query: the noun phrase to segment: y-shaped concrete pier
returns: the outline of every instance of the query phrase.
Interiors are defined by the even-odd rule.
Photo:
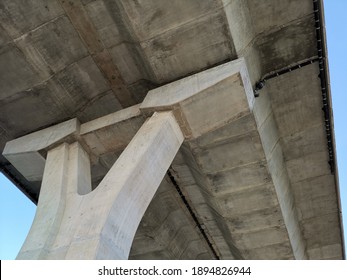
[[[153,196],[184,139],[176,120],[171,112],[160,112],[155,114],[145,122],[114,165],[94,191],[91,190],[90,158],[78,141],[71,144],[63,143],[48,151],[46,160],[37,212],[29,234],[17,258],[22,259],[124,259],[128,257],[134,235],[144,213]],[[59,126],[35,133],[36,141],[44,141],[58,130]]]

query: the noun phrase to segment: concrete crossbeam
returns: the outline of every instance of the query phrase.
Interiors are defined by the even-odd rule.
[[[174,82],[153,90],[148,93],[140,107],[140,109],[144,114],[162,110],[173,110],[185,136],[188,139],[196,138],[208,132],[216,129],[246,114],[253,108],[254,100],[253,92],[244,59],[241,58]]]
[[[112,152],[122,152],[126,146],[134,136],[145,120],[140,111],[140,104],[138,104],[133,106],[99,118],[88,122],[81,125],[80,134],[80,138],[82,141],[95,156],[100,156],[100,155]]]
[[[13,140],[6,143],[3,154],[6,158],[28,181],[41,181],[45,164],[45,157],[39,152],[43,150],[63,142],[70,141],[75,138],[78,133],[80,124],[77,119],[72,119],[67,121],[30,134],[24,136]]]

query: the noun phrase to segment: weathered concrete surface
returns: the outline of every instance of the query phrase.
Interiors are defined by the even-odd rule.
[[[143,101],[149,90],[244,56],[248,68],[250,84],[253,88],[259,79],[280,69],[317,57],[312,0],[277,1],[273,0],[174,1],[151,0],[146,1],[85,0],[81,1],[5,0],[0,2],[0,151],[8,141],[75,117],[86,127],[95,124],[87,122]],[[331,174],[328,159],[327,143],[317,62],[268,81],[259,98],[255,99],[253,116],[249,114],[184,144],[170,171],[190,204],[215,249],[222,258],[238,257],[259,259],[270,258],[294,258],[290,236],[298,236],[296,230],[288,231],[288,224],[280,213],[284,208],[275,198],[279,192],[271,183],[273,172],[263,162],[273,154],[283,163],[281,170],[290,197],[294,208],[291,213],[297,217],[308,258],[342,258],[344,247],[341,234],[342,227],[338,207],[337,174]],[[185,216],[187,221],[194,222],[181,199],[175,200],[175,188],[169,176],[165,178],[167,192],[159,189],[139,228],[132,252],[134,258],[204,258],[213,257],[203,237],[193,226],[185,232],[179,223],[173,230],[174,215],[156,214],[162,197],[172,202],[163,213],[174,211],[180,217]],[[119,132],[115,125],[108,136],[107,129],[87,133],[80,139],[83,149],[101,147],[99,136],[108,140],[103,143],[108,149],[115,145],[115,149],[108,154],[103,147],[91,157],[92,187],[96,187],[119,156],[122,150],[144,121],[142,113],[133,107],[129,122],[114,114],[111,118],[115,123],[120,122]],[[4,157],[0,156],[1,169],[15,180],[19,188],[33,200],[37,201],[41,183],[39,179],[29,182]],[[197,167],[196,159],[207,164],[213,159],[220,168],[215,172],[206,165],[207,174]],[[167,241],[177,240],[180,233],[192,237],[188,244]],[[265,205],[277,205],[277,213],[269,209]],[[266,129],[278,131],[269,138]],[[233,168],[223,169],[223,160]],[[117,135],[128,131],[124,140]],[[153,238],[154,228],[159,230]],[[228,160],[225,156],[236,155]],[[234,197],[245,197],[241,201]],[[214,152],[207,154],[206,149]]]
[[[311,65],[299,70],[297,74],[291,73],[270,82],[268,86],[273,107],[274,116],[278,123],[282,124],[278,130],[286,164],[302,229],[304,237],[307,241],[307,253],[311,259],[338,259],[341,246],[337,233],[325,231],[321,227],[335,227],[339,222],[338,206],[335,199],[336,193],[334,186],[336,178],[329,172],[328,154],[321,150],[327,141],[323,138],[325,133],[321,115],[321,98],[315,94],[320,86],[316,65]],[[280,82],[284,78],[295,87],[287,86]],[[284,88],[285,92],[279,91],[275,94],[274,93],[278,87]],[[317,222],[320,219],[325,219],[324,223]],[[308,92],[304,95],[300,95],[303,91]]]

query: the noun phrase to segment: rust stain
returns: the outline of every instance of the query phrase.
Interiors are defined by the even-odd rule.
[[[176,105],[173,109],[173,113],[181,129],[186,140],[190,140],[194,138],[192,131],[188,122],[185,115],[184,114],[180,105]]]
[[[95,27],[91,21],[80,0],[68,1],[60,0],[60,3],[72,24],[85,44],[95,63],[108,81],[113,92],[123,108],[137,104],[135,99],[126,86],[121,76],[118,68],[114,63],[110,54],[105,48]]]
[[[103,74],[109,82],[112,90],[118,99],[120,103],[123,107],[127,107],[137,104],[134,98],[127,88],[122,78],[116,65],[113,63],[112,58],[108,50],[104,48],[104,50],[92,56],[95,62]]]
[[[97,32],[93,24],[90,20],[88,15],[84,8],[82,3],[79,0],[69,1],[60,0],[61,5],[69,18],[74,27],[86,45],[90,54],[93,54],[102,51],[104,48],[99,37]]]

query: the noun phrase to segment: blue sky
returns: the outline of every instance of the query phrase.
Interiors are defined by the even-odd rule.
[[[345,123],[347,119],[347,95],[345,90],[347,79],[347,60],[346,56],[347,44],[347,31],[346,33],[347,19],[346,13],[347,9],[347,0],[325,0],[325,19],[327,32],[328,46],[328,52],[330,75],[331,88],[333,103],[336,146],[338,163],[340,187],[344,218],[344,224],[347,229],[347,191],[346,187],[347,181],[347,126]],[[29,230],[37,207],[15,187],[0,173],[0,259],[14,259],[16,256]]]
[[[324,2],[325,10],[325,17],[327,40],[331,90],[333,105],[336,147],[338,164],[339,179],[343,218],[343,222],[345,229],[345,242],[347,242],[347,172],[347,132],[346,128],[347,112],[346,108],[347,102],[346,88],[347,74],[347,58],[346,54],[347,36],[346,28],[347,24],[347,19],[346,15],[347,7],[347,0],[327,0]]]

